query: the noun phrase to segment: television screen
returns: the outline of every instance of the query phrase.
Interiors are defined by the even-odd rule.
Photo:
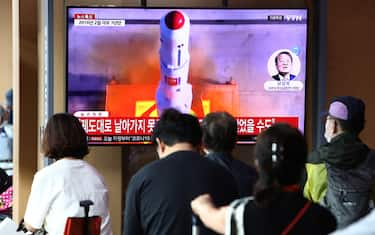
[[[167,9],[153,8],[67,7],[67,27],[66,100],[67,110],[79,118],[88,135],[89,144],[139,144],[150,143],[152,130],[160,114],[164,109],[173,108],[203,118],[207,113],[215,111],[227,111],[236,117],[238,125],[238,143],[253,143],[260,132],[274,123],[287,122],[304,132],[306,69],[307,28],[307,9]]]

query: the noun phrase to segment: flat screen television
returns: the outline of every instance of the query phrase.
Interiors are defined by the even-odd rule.
[[[67,7],[67,17],[66,106],[68,112],[72,113],[80,119],[88,135],[89,144],[100,145],[113,144],[141,144],[150,143],[152,130],[161,112],[167,108],[172,107],[195,115],[200,118],[212,111],[227,111],[237,118],[238,126],[238,143],[253,143],[260,132],[274,123],[287,122],[304,132],[307,43],[307,9],[186,9],[135,8],[101,7]]]

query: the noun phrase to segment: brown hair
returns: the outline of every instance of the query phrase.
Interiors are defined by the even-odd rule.
[[[77,118],[70,114],[66,113],[59,113],[54,115],[48,120],[44,133],[42,141],[42,149],[44,154],[48,157],[57,160],[66,157],[73,157],[78,159],[82,159],[86,155],[88,154],[87,136],[80,122]]]

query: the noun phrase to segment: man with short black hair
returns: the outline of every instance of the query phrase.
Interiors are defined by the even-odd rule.
[[[233,158],[232,156],[232,152],[235,147],[237,138],[237,121],[233,116],[226,112],[212,112],[205,116],[201,124],[203,135],[203,145],[206,157],[220,165],[231,173],[234,177],[236,181],[240,197],[252,196],[253,188],[257,178],[257,173],[255,169],[249,165]]]
[[[373,188],[375,180],[375,153],[369,149],[367,145],[360,140],[358,135],[363,130],[365,121],[365,105],[363,101],[357,98],[350,96],[341,96],[333,99],[330,104],[325,123],[325,131],[324,136],[328,143],[321,146],[310,154],[308,158],[307,171],[307,181],[305,187],[305,196],[314,201],[326,206],[336,217],[338,224],[338,228],[343,228],[367,214],[369,210],[369,204],[371,200],[371,192]]]
[[[152,138],[155,145],[160,159],[149,164],[142,168],[132,177],[127,190],[124,224],[124,235],[152,234],[157,235],[192,235],[191,224],[192,212],[190,206],[190,200],[203,193],[208,193],[212,194],[215,202],[221,205],[225,205],[238,197],[236,184],[231,174],[220,166],[201,156],[198,151],[200,149],[202,134],[198,118],[188,114],[183,114],[173,109],[166,109],[154,129]],[[216,234],[210,230],[203,228],[200,234]]]

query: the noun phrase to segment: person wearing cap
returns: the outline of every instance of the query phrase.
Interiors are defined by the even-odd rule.
[[[375,153],[369,149],[369,147],[360,140],[359,135],[364,128],[365,120],[365,105],[363,101],[357,98],[350,96],[341,96],[333,99],[330,104],[328,112],[326,113],[325,130],[324,137],[328,142],[309,154],[306,166],[307,172],[307,179],[304,189],[304,194],[308,199],[326,206],[336,217],[338,224],[338,228],[343,228],[367,214],[369,207],[368,205],[375,180]]]

